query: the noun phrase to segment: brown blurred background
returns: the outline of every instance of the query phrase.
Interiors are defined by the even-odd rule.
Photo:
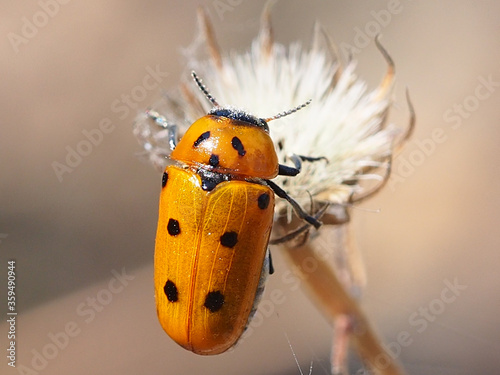
[[[313,360],[313,374],[327,374],[331,328],[301,291],[291,290],[280,277],[288,266],[277,251],[274,257],[277,274],[269,280],[268,291],[278,289],[286,293],[283,301],[262,312],[265,317],[251,335],[232,352],[211,358],[196,356],[181,349],[164,334],[156,319],[152,285],[152,265],[160,175],[135,155],[141,151],[130,128],[136,113],[154,102],[162,90],[174,88],[184,67],[179,51],[194,39],[196,6],[203,4],[212,16],[222,48],[245,50],[256,35],[264,1],[224,0],[68,1],[64,4],[43,0],[36,2],[3,1],[0,5],[1,136],[0,141],[0,268],[2,317],[6,311],[7,259],[17,260],[17,364],[44,374],[299,374],[287,341],[288,337],[305,373]],[[382,194],[362,205],[371,210],[355,210],[355,231],[367,265],[369,281],[363,300],[364,308],[409,374],[500,374],[499,236],[498,232],[500,176],[498,143],[500,139],[500,3],[493,1],[314,1],[282,0],[274,7],[273,18],[277,40],[284,43],[300,40],[308,43],[315,19],[323,23],[339,45],[358,46],[358,74],[374,89],[385,70],[385,64],[373,42],[373,33],[380,31],[383,43],[397,64],[397,83],[392,121],[404,125],[408,117],[403,91],[408,87],[418,115],[418,124],[414,137],[395,165],[395,177]],[[58,179],[52,163],[66,164],[66,155],[99,126],[106,129],[81,159],[72,158],[73,166]],[[157,67],[168,75],[143,98],[138,96],[144,77]],[[130,111],[117,110],[116,101],[135,92]],[[0,347],[8,348],[7,325],[4,318],[0,324]],[[412,343],[398,350],[397,339],[402,332],[408,333]],[[14,374],[3,355],[0,373]],[[109,284],[124,269],[128,278]],[[450,292],[450,283],[467,286]]]

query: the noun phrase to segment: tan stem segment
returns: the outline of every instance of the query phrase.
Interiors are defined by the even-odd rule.
[[[353,345],[361,357],[375,374],[386,375],[400,375],[404,374],[390,355],[383,347],[381,343],[358,304],[346,291],[332,269],[327,263],[315,256],[313,249],[308,243],[300,247],[287,249],[285,252],[298,267],[313,258],[315,259],[318,266],[315,271],[304,275],[307,279],[307,284],[316,300],[321,306],[323,311],[331,321],[347,316],[351,318],[352,323],[351,336],[350,341]]]

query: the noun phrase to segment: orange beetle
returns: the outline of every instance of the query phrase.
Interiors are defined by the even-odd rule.
[[[238,341],[254,311],[263,289],[263,282],[270,269],[270,257],[266,255],[273,221],[275,193],[290,202],[299,216],[313,226],[318,227],[322,224],[314,217],[307,215],[301,207],[279,187],[269,180],[279,175],[295,176],[300,171],[300,160],[311,160],[315,158],[295,157],[296,168],[280,165],[270,136],[267,122],[295,112],[309,103],[267,119],[258,118],[242,111],[220,107],[193,71],[193,77],[201,90],[214,106],[209,113],[192,124],[176,146],[176,126],[168,124],[152,111],[147,114],[168,130],[172,148],[171,159],[177,163],[167,167],[163,175],[154,263],[155,275],[155,295],[159,321],[170,337],[183,347],[198,354],[210,355],[224,352]]]

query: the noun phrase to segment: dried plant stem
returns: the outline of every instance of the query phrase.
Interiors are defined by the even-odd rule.
[[[316,301],[321,305],[322,310],[333,323],[338,319],[343,319],[348,316],[351,322],[350,335],[350,342],[357,351],[359,355],[366,363],[370,368],[374,374],[387,375],[402,375],[403,373],[389,354],[384,348],[381,343],[358,304],[346,291],[329,264],[315,256],[313,248],[309,242],[301,247],[286,249],[285,253],[290,257],[294,264],[298,265],[303,264],[312,257],[316,259],[318,266],[315,271],[303,276],[307,278],[307,284],[316,298]],[[336,367],[340,364],[334,364]]]
[[[348,352],[350,338],[350,334],[352,330],[352,320],[350,316],[344,315],[336,317],[333,323],[334,327],[334,334],[331,353],[331,371],[332,375],[345,375],[347,370],[346,367]]]

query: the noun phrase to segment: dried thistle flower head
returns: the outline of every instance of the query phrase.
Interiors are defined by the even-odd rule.
[[[324,223],[319,235],[306,242],[308,226],[293,218],[288,204],[278,202],[273,228],[279,239],[271,242],[280,243],[292,234],[305,233],[298,238],[299,248],[287,253],[299,270],[305,261],[318,258],[313,272],[302,269],[298,272],[310,272],[304,279],[319,302],[326,316],[333,321],[346,322],[344,329],[338,330],[332,357],[332,372],[345,367],[347,336],[351,335],[361,357],[375,369],[376,360],[381,355],[387,356],[353,297],[358,296],[365,279],[361,258],[352,244],[349,234],[349,205],[371,196],[382,188],[389,177],[393,156],[412,133],[415,117],[410,101],[410,123],[405,131],[387,123],[394,75],[394,63],[376,38],[377,47],[389,65],[379,87],[372,91],[355,74],[355,64],[352,60],[343,66],[337,55],[335,46],[321,26],[316,25],[311,45],[308,49],[297,42],[288,47],[274,42],[270,19],[270,7],[269,2],[263,13],[261,30],[248,52],[223,53],[218,47],[211,24],[203,10],[199,12],[199,33],[195,41],[185,52],[188,70],[196,72],[215,99],[211,99],[190,81],[190,73],[184,73],[185,80],[177,93],[165,95],[164,99],[138,118],[134,126],[134,132],[152,163],[162,170],[169,164],[173,132],[168,129],[176,125],[181,136],[193,122],[209,112],[212,104],[247,112],[259,118],[270,119],[279,114],[294,109],[312,99],[312,103],[288,116],[277,119],[269,124],[271,138],[274,140],[280,164],[288,164],[304,155],[301,172],[295,177],[280,176],[278,183],[284,190]],[[391,362],[382,373],[399,374],[395,364]],[[355,325],[363,329],[352,330]]]
[[[294,178],[281,177],[279,182],[290,195],[303,202],[309,202],[311,195],[314,201],[341,204],[361,199],[378,190],[388,177],[391,159],[395,149],[409,134],[411,127],[404,133],[386,122],[391,102],[389,98],[394,74],[394,64],[377,40],[377,45],[388,63],[388,71],[379,88],[370,92],[363,81],[358,80],[354,72],[356,64],[351,61],[344,67],[337,57],[335,47],[320,25],[316,25],[311,47],[307,49],[297,42],[288,48],[273,41],[269,7],[263,13],[261,31],[248,52],[222,53],[215,40],[211,24],[203,10],[199,11],[199,34],[192,46],[185,51],[188,69],[196,71],[221,106],[234,106],[264,119],[313,99],[310,105],[294,114],[272,122],[270,126],[271,137],[275,140],[280,162],[290,164],[290,155],[302,155],[325,158],[316,162],[302,163],[302,172]],[[168,163],[169,147],[168,132],[158,125],[177,124],[181,135],[190,124],[210,110],[210,104],[193,82],[184,82],[180,89],[181,95],[168,95],[155,107],[156,123],[143,114],[135,124],[135,134],[143,144],[152,162],[161,169]],[[373,180],[376,184],[366,184],[366,180]]]

